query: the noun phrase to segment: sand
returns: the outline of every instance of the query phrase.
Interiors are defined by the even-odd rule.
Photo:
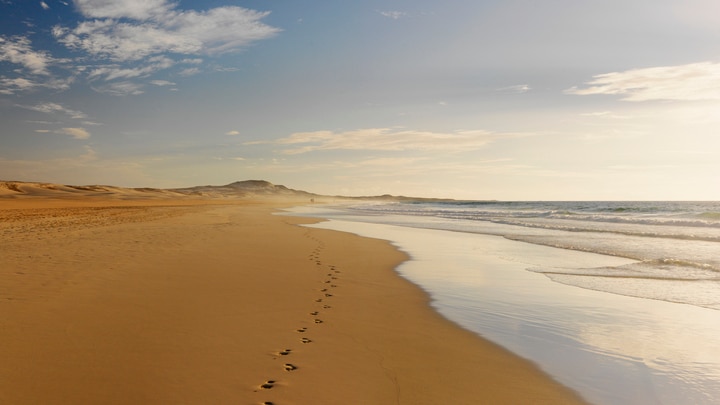
[[[255,202],[152,201],[0,199],[0,336],[0,403],[5,404],[567,404],[583,403],[576,394],[552,380],[530,363],[442,318],[429,307],[427,294],[392,271],[406,257],[386,242],[339,232],[298,226],[315,220],[271,214],[281,203]]]

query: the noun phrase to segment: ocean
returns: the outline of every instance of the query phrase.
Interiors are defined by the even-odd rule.
[[[388,240],[412,257],[396,271],[431,294],[432,306],[452,321],[532,361],[558,381],[578,391],[587,401],[599,405],[632,404],[720,404],[720,281],[720,202],[515,202],[473,201],[465,202],[421,202],[371,203],[297,207],[291,214],[329,219],[314,226]]]

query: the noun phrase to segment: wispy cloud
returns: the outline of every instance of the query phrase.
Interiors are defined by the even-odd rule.
[[[226,131],[225,135],[234,136],[240,135],[240,132],[236,130],[232,130],[227,132]]]
[[[50,8],[47,3],[46,4],[43,0],[42,2],[41,0],[40,5],[44,10],[49,10]]]
[[[458,131],[448,133],[410,130],[402,130],[390,128],[371,128],[344,132],[322,131],[295,133],[285,138],[279,139],[275,143],[281,145],[299,145],[283,150],[284,154],[299,154],[316,151],[327,150],[361,150],[384,151],[433,151],[458,152],[478,149],[497,139],[521,136],[527,136],[523,134],[496,133],[480,130]]]
[[[582,113],[581,116],[586,117],[593,117],[611,119],[628,119],[632,117],[625,115],[616,114],[611,111],[598,111],[596,112]]]
[[[397,20],[408,15],[406,12],[393,10],[394,11],[384,11],[378,10],[378,13],[383,16],[389,18]]]
[[[188,68],[181,70],[178,74],[181,76],[192,76],[197,74],[200,73],[200,69],[198,68]]]
[[[50,69],[65,64],[69,60],[53,58],[48,52],[33,49],[30,39],[25,36],[14,36],[8,37],[0,35],[0,62],[8,62],[19,67],[10,71],[6,71],[10,76],[4,75],[0,76],[0,94],[10,95],[43,89],[62,91],[68,89],[75,79],[74,74],[61,78],[54,77]]]
[[[566,94],[581,95],[623,95],[622,100],[638,102],[642,101],[663,100],[691,101],[704,100],[720,100],[720,63],[704,62],[684,65],[636,69],[597,75],[583,88],[573,87],[565,91]]]
[[[154,85],[163,87],[164,86],[173,86],[177,84],[175,83],[170,81],[164,80],[151,80],[150,83]]]
[[[362,160],[358,162],[351,162],[352,166],[378,167],[382,169],[393,168],[402,168],[429,160],[427,157],[392,157],[390,158],[371,158]]]
[[[121,82],[114,82],[102,85],[97,86],[93,86],[92,89],[98,92],[116,96],[138,95],[144,93],[143,86],[142,84],[129,81],[123,81]]]
[[[115,61],[136,61],[150,56],[168,53],[188,55],[215,54],[238,50],[258,40],[269,38],[281,31],[259,21],[270,14],[233,6],[219,7],[205,11],[177,10],[175,4],[165,0],[153,0],[149,1],[129,0],[110,1],[104,0],[80,0],[76,2],[80,13],[93,20],[83,21],[74,28],[56,26],[53,31],[58,40],[70,48],[84,51],[96,57],[105,58]]]
[[[520,94],[525,93],[531,90],[530,86],[526,84],[519,84],[521,85],[517,85],[509,86],[497,89],[497,91],[513,93]]]
[[[71,136],[75,139],[88,139],[90,136],[90,134],[86,129],[77,127],[78,128],[63,128],[58,132],[60,133]]]
[[[63,91],[69,89],[71,85],[75,80],[74,76],[63,79],[49,78],[42,78],[39,80],[32,78],[18,77],[14,78],[0,77],[0,94],[10,95],[42,89],[46,89],[59,91]]]
[[[19,107],[31,110],[49,114],[53,114],[57,113],[66,115],[74,119],[82,119],[87,118],[86,114],[80,111],[74,110],[66,107],[60,104],[51,102],[48,102],[30,106],[20,105],[17,106]]]
[[[124,68],[117,66],[108,66],[95,68],[87,75],[90,80],[101,77],[108,81],[119,79],[126,79],[140,77],[146,77],[155,72],[161,70],[166,69],[174,65],[175,62],[171,59],[163,56],[157,56],[148,59],[148,61],[144,66],[131,68]]]
[[[115,19],[126,18],[139,20],[143,20],[161,16],[169,12],[174,7],[166,0],[74,0],[75,5],[82,14],[90,18],[104,18]]]
[[[11,95],[20,92],[25,91],[39,87],[39,83],[20,77],[18,78],[0,78],[0,94]]]
[[[47,52],[41,51],[37,51],[33,49],[29,38],[23,36],[5,37],[0,35],[0,61],[5,61],[19,65],[31,73],[37,75],[49,75],[48,67],[54,60]]]

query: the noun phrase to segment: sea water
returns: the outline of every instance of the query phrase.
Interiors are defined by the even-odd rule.
[[[720,213],[720,202],[426,202],[420,203],[384,203],[296,208],[294,213],[332,219],[316,226],[390,240],[413,258],[398,268],[399,273],[429,292],[435,308],[446,317],[538,364],[542,369],[595,404],[720,404]]]

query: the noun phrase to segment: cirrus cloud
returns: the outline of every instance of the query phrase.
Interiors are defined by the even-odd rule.
[[[112,19],[127,18],[142,20],[165,14],[173,8],[171,4],[166,0],[74,0],[75,5],[81,13],[87,17],[94,18],[108,18]]]
[[[532,89],[529,85],[525,84],[519,84],[521,85],[517,85],[509,86],[497,89],[497,91],[518,94],[526,93]]]
[[[98,86],[93,86],[92,89],[99,93],[103,93],[115,96],[138,95],[144,93],[143,86],[144,85],[129,81],[122,81],[120,82],[114,82]]]
[[[404,130],[396,128],[371,128],[343,132],[325,131],[320,131],[296,133],[273,142],[279,145],[294,145],[282,152],[289,155],[328,150],[361,150],[384,151],[430,151],[459,152],[479,149],[498,139],[525,136],[529,134],[511,133],[497,133],[481,130],[469,130],[449,132],[439,132],[408,130]]]
[[[41,85],[34,81],[26,79],[21,77],[15,78],[8,78],[2,77],[0,80],[0,94],[12,95],[18,92],[26,91],[32,89],[36,88]]]
[[[20,105],[16,105],[19,107],[31,110],[48,114],[60,113],[68,116],[73,119],[83,119],[87,117],[86,113],[68,108],[60,104],[52,102],[47,102],[39,104],[30,106]]]
[[[74,80],[73,76],[62,79],[53,77],[50,70],[51,66],[63,64],[67,60],[54,58],[47,52],[33,49],[30,39],[25,36],[17,36],[7,37],[0,35],[0,62],[8,62],[21,67],[12,71],[14,77],[0,76],[0,94],[10,95],[39,89],[66,90]]]
[[[407,14],[406,12],[394,10],[389,10],[391,11],[378,11],[378,13],[385,17],[397,20],[408,15]]]
[[[0,36],[0,61],[6,61],[20,65],[34,74],[39,75],[48,75],[49,73],[47,69],[48,65],[54,60],[47,52],[41,51],[36,51],[32,49],[31,42],[28,38],[23,36],[7,37]]]
[[[85,16],[93,19],[79,23],[75,28],[56,26],[52,32],[60,42],[72,49],[84,51],[96,57],[105,58],[115,61],[136,61],[150,56],[168,53],[187,55],[216,54],[238,50],[255,41],[272,37],[281,30],[260,22],[270,13],[233,6],[218,7],[206,11],[178,10],[177,4],[164,0],[143,1],[139,0],[75,0],[79,10]]]
[[[151,57],[144,66],[131,68],[124,68],[116,66],[104,66],[93,69],[88,75],[88,79],[92,80],[99,77],[103,77],[108,81],[121,78],[125,79],[130,78],[147,76],[157,71],[169,68],[174,65],[174,61],[164,56]]]
[[[90,134],[86,129],[77,127],[78,128],[63,128],[59,131],[58,132],[72,137],[75,139],[88,139],[90,136]]]
[[[583,88],[573,87],[565,91],[566,94],[581,95],[623,95],[622,100],[635,102],[657,100],[695,101],[704,100],[720,100],[720,63],[704,62],[683,65],[645,68],[596,75],[587,83],[588,87]]]
[[[153,80],[149,82],[151,83],[151,84],[162,87],[165,86],[175,86],[176,84],[176,83],[165,80]]]

